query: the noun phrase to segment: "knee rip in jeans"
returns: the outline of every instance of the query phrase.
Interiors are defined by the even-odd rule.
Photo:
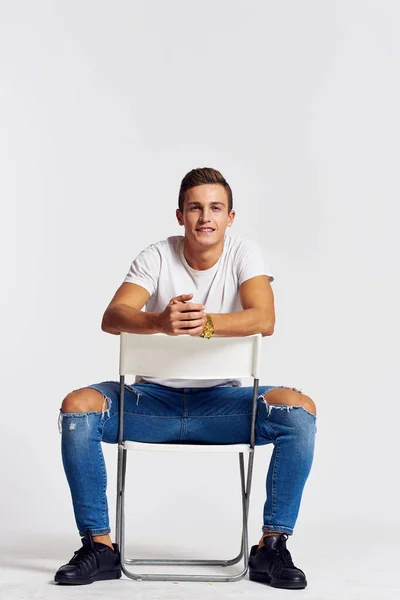
[[[269,404],[266,399],[264,395],[259,395],[259,399],[263,400],[267,410],[267,414],[269,417],[273,409],[281,410],[285,410],[289,412],[294,409],[302,408],[304,411],[313,416],[316,417],[316,415],[308,410],[301,404],[297,405],[275,404]],[[278,386],[272,389],[287,389],[302,394],[301,390],[292,387],[284,386]],[[265,395],[269,394],[267,392]]]
[[[62,425],[64,418],[79,418],[86,417],[86,422],[89,428],[88,414],[92,412],[98,412],[96,411],[91,411],[84,413],[74,413],[64,412],[60,409],[58,420],[58,425],[59,433],[62,434]],[[107,396],[101,392],[103,398],[103,402],[101,412],[101,419],[104,419],[105,412],[107,414],[110,419],[110,411],[112,404],[112,400]],[[68,427],[70,431],[74,430],[76,427],[76,423],[73,421],[71,421]],[[86,388],[81,388],[74,390],[70,393],[72,393]],[[88,389],[93,389],[92,387]]]

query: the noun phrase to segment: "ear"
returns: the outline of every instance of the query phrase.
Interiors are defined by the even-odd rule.
[[[230,214],[229,212],[227,227],[231,227],[232,223],[233,224],[235,217],[235,211],[233,210],[231,210]]]
[[[184,225],[182,211],[181,213],[180,209],[177,209],[176,211],[176,215],[179,225],[183,226]]]

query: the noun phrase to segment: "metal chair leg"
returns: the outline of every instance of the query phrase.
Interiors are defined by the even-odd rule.
[[[124,451],[122,447],[118,447],[118,453],[117,476],[117,492],[116,515],[116,542],[121,549],[121,508],[123,489],[123,455]]]
[[[246,575],[248,568],[248,519],[249,493],[251,480],[253,457],[254,452],[252,450],[249,454],[247,474],[247,482],[246,482],[243,453],[239,454],[242,500],[242,535],[241,550],[239,555],[233,559],[229,560],[207,560],[185,559],[137,559],[125,558],[124,521],[124,476],[122,479],[122,486],[120,519],[121,543],[120,547],[121,555],[121,567],[124,574],[128,577],[135,580],[160,581],[188,581],[211,582],[232,582],[240,580]],[[138,565],[203,566],[227,566],[235,564],[240,561],[243,557],[243,570],[234,576],[214,575],[152,574],[145,574],[135,573],[126,568],[127,565]]]

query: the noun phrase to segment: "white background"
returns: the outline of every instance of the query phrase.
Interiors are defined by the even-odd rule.
[[[53,536],[79,547],[68,487],[62,469],[57,418],[62,398],[73,389],[118,376],[118,338],[100,331],[102,314],[137,253],[148,244],[183,231],[174,220],[180,181],[191,168],[210,166],[220,170],[231,185],[237,214],[231,233],[258,240],[273,271],[277,321],[274,337],[264,339],[264,384],[298,386],[315,400],[318,410],[316,453],[292,543],[301,551],[312,532],[322,543],[329,530],[355,541],[363,530],[367,534],[399,532],[398,458],[399,386],[396,370],[399,360],[399,201],[400,71],[399,4],[394,1],[254,1],[135,1],[0,1],[1,367],[1,532],[6,540]],[[133,536],[143,548],[165,542],[178,553],[182,543],[212,543],[216,551],[238,546],[240,507],[235,462],[217,464],[211,458],[141,457],[131,478]],[[272,447],[257,450],[250,520],[250,541],[255,544],[261,532],[265,474]],[[116,447],[104,448],[108,464],[111,513],[114,520]]]

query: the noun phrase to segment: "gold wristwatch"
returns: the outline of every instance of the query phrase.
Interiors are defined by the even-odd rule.
[[[210,339],[214,334],[215,330],[213,322],[210,314],[206,314],[206,316],[207,320],[205,324],[202,332],[199,336],[207,339]]]

